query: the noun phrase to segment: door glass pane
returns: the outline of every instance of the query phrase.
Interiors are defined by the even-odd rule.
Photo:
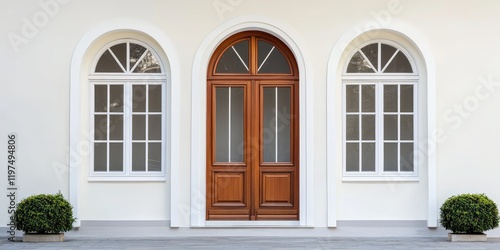
[[[133,90],[132,88],[133,94],[132,112],[145,112],[146,110],[146,99],[147,95],[146,86],[144,85],[133,85]]]
[[[400,100],[400,111],[403,112],[413,112],[413,85],[401,85],[400,88],[401,95]]]
[[[144,143],[132,143],[132,171],[145,171],[146,169],[145,161],[146,157],[145,155],[146,153],[146,144]]]
[[[130,43],[130,59],[129,70],[133,70],[132,69],[138,62],[141,56],[145,53],[147,49],[144,47],[138,44],[132,43]]]
[[[408,59],[403,53],[404,52],[399,51],[394,58],[389,64],[384,72],[385,73],[412,73],[413,71],[410,63]]]
[[[286,58],[280,50],[272,44],[265,41],[259,40],[258,43],[258,70],[257,68],[258,73],[270,73],[283,74],[287,74],[291,73],[290,67]]]
[[[359,170],[359,144],[357,143],[346,143],[346,171],[351,172],[358,172]]]
[[[148,104],[149,102],[148,111],[151,112],[161,112],[162,110],[162,85],[149,85],[148,89],[149,97]]]
[[[110,120],[109,135],[109,139],[112,140],[123,140],[123,116],[121,115],[110,115]]]
[[[149,115],[148,128],[148,139],[151,140],[161,140],[162,132],[161,119],[161,115]]]
[[[148,146],[148,171],[157,172],[161,171],[161,143],[149,143]]]
[[[110,109],[110,112],[123,112],[123,85],[110,85],[110,101],[109,105]]]
[[[215,111],[216,115],[215,120],[215,131],[216,157],[216,162],[229,162],[229,89],[231,88],[225,87],[217,87],[216,90],[216,106]]]
[[[249,73],[248,64],[249,66],[249,44],[248,40],[244,40],[228,48],[223,54],[219,60],[217,64],[215,72],[218,73],[239,73],[243,74],[245,73]]]
[[[347,85],[346,88],[346,112],[359,112],[359,93],[360,93],[359,89],[359,85]]]
[[[118,44],[111,47],[110,49],[117,58],[122,66],[125,68],[127,58],[126,49],[126,43],[120,43],[122,44]]]
[[[347,73],[375,73],[375,71],[374,70],[364,58],[361,54],[360,52],[356,52],[351,59],[347,68]]]
[[[400,161],[401,171],[406,172],[410,172],[414,171],[414,162],[413,164],[414,159],[413,154],[414,154],[413,143],[401,143],[400,156]]]
[[[94,143],[94,171],[99,172],[107,171],[107,143]]]
[[[146,131],[146,116],[144,115],[133,115],[132,118],[132,139],[135,140],[144,140],[146,139],[145,135]]]
[[[94,140],[107,140],[107,115],[95,115],[94,118]]]
[[[123,143],[109,143],[109,171],[123,171]]]
[[[396,143],[384,143],[384,171],[398,171],[398,144]]]
[[[362,143],[362,170],[363,172],[367,171],[371,172],[375,171],[375,143]]]
[[[384,115],[384,140],[397,140],[398,138],[398,116],[396,115]]]
[[[398,110],[398,86],[396,85],[384,85],[384,112],[397,112]]]
[[[291,88],[277,88],[278,96],[276,112],[277,128],[278,135],[277,138],[278,157],[277,162],[290,162],[291,160],[290,154],[291,142],[291,133],[290,126],[292,117],[291,114]]]
[[[232,87],[231,90],[231,136],[231,162],[244,162],[244,89],[241,87]]]
[[[375,115],[362,115],[362,140],[375,140]]]
[[[119,65],[112,55],[109,51],[110,50],[106,50],[99,59],[96,66],[95,71],[95,72],[100,73],[122,73],[124,72]]]
[[[378,72],[378,43],[373,43],[362,48],[361,50],[364,54],[369,60],[370,62],[375,68]]]
[[[276,154],[277,154],[276,148],[277,144],[276,131],[276,123],[277,125],[276,116],[276,98],[277,88],[268,88],[263,89],[263,125],[263,162],[276,162],[277,158]]]
[[[359,140],[359,116],[357,115],[347,115],[346,118],[346,139],[349,140]]]
[[[375,112],[375,85],[362,85],[362,112]]]
[[[97,112],[105,112],[108,110],[107,107],[107,85],[95,85],[94,90],[94,111]]]
[[[401,140],[413,140],[413,115],[401,115],[400,127],[401,129],[400,134]]]

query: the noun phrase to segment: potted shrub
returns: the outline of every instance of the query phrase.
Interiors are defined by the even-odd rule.
[[[440,223],[445,229],[453,231],[448,236],[449,241],[486,241],[487,238],[484,232],[488,230],[493,229],[499,226],[499,219],[497,205],[484,194],[462,194],[453,196],[447,199],[440,208]]]
[[[64,232],[68,231],[72,229],[72,225],[75,220],[73,216],[72,207],[70,203],[66,200],[64,198],[61,193],[52,195],[44,194],[34,195],[22,200],[17,206],[17,208],[14,214],[14,222],[17,229],[24,232],[23,241],[28,242],[59,241],[64,241]]]

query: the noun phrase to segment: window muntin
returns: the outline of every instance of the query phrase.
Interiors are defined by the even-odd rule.
[[[346,68],[343,82],[344,110],[344,132],[343,136],[344,154],[344,176],[417,176],[417,165],[416,160],[413,156],[417,143],[417,114],[416,110],[417,104],[416,81],[418,77],[414,71],[413,64],[404,49],[392,43],[377,42],[364,45],[352,55]]]
[[[164,177],[165,167],[165,111],[165,85],[163,72],[159,58],[151,48],[141,42],[133,40],[122,40],[109,45],[103,51],[98,58],[94,69],[95,73],[90,75],[91,81],[91,112],[92,144],[91,161],[92,165],[90,173],[94,177]]]

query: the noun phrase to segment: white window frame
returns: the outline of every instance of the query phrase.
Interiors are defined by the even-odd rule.
[[[165,70],[161,59],[152,47],[140,41],[132,39],[120,39],[107,44],[97,54],[92,65],[92,72],[89,76],[89,90],[90,96],[89,125],[90,129],[89,133],[90,151],[89,161],[90,165],[88,181],[165,181],[167,165],[168,139],[167,120],[169,109],[167,106],[168,100]],[[124,148],[123,171],[119,172],[110,172],[94,171],[94,100],[94,96],[95,85],[123,85],[124,89],[123,98],[123,115],[124,119],[123,126],[124,127],[123,138]],[[132,85],[161,85],[162,89],[161,134],[161,171],[154,172],[140,171],[132,171],[132,103],[132,99],[133,95],[132,90]],[[108,48],[121,43],[133,43],[138,44],[148,49],[160,63],[162,73],[131,73],[128,64],[129,57],[127,48],[127,61],[126,72],[122,73],[96,73],[95,68],[99,59]],[[151,112],[143,112],[148,115]],[[152,112],[158,114],[161,112]],[[107,156],[109,161],[109,153]]]
[[[383,106],[383,89],[385,85],[413,85],[413,143],[414,155],[416,156],[419,147],[418,143],[418,123],[419,119],[418,104],[418,89],[419,75],[414,60],[406,50],[400,45],[392,41],[386,40],[371,40],[362,44],[350,53],[344,66],[342,78],[342,164],[342,181],[419,181],[419,167],[418,156],[413,158],[413,163],[414,171],[410,172],[393,171],[389,172],[384,172],[384,154],[383,150],[384,142],[383,134],[384,129],[383,124],[384,115]],[[375,172],[361,171],[361,164],[359,172],[347,171],[346,166],[346,86],[350,84],[359,85],[375,85],[376,90],[375,101],[375,122],[376,126],[375,137],[376,150],[375,159]],[[354,54],[364,47],[372,43],[386,44],[394,47],[404,54],[410,62],[413,73],[383,73],[379,71],[383,66],[380,61],[382,57],[378,56],[378,70],[374,73],[347,73],[347,67]],[[394,141],[399,144],[402,141],[399,136],[400,131],[398,122],[398,140]],[[407,113],[399,111],[394,113],[399,115]],[[400,105],[400,96],[398,93],[398,105]],[[398,146],[398,167],[399,165],[399,148]],[[362,114],[360,105],[360,111],[356,114]],[[361,123],[359,127],[361,135]],[[360,137],[359,142],[364,141]],[[359,98],[360,103],[363,98]],[[361,158],[361,149],[359,152]]]

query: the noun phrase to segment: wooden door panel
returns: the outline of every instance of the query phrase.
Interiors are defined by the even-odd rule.
[[[247,206],[246,198],[245,194],[247,190],[247,183],[245,180],[245,172],[218,172],[216,171],[212,173],[214,186],[213,187],[213,207],[224,206],[243,207]]]
[[[293,193],[294,189],[293,172],[261,172],[261,194],[260,207],[272,207],[276,206],[281,207],[293,207]]]

